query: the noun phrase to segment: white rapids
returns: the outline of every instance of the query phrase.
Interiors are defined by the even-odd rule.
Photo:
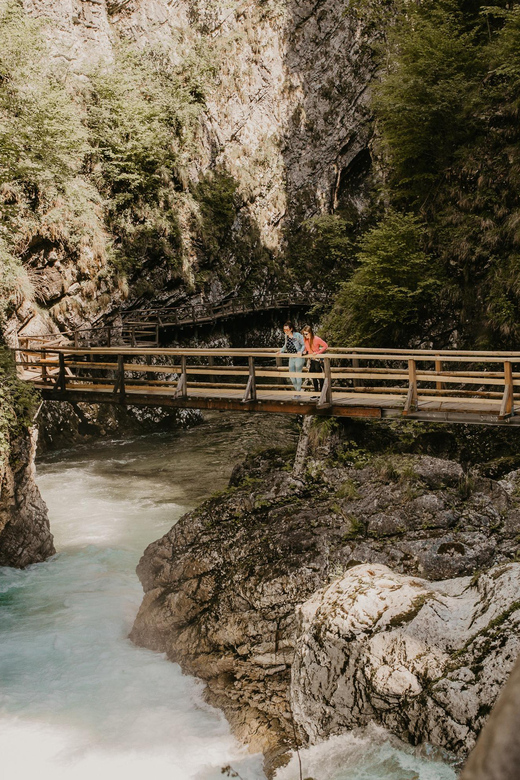
[[[127,638],[143,594],[134,569],[146,545],[161,536],[187,511],[227,482],[232,465],[258,446],[286,444],[295,438],[295,430],[276,418],[214,414],[202,426],[185,431],[103,443],[52,454],[38,464],[38,484],[47,503],[58,554],[50,560],[22,571],[0,567],[0,763],[6,780],[99,780],[161,778],[172,780],[218,780],[222,767],[229,765],[245,780],[264,780],[261,756],[251,756],[232,736],[223,715],[203,702],[202,685],[159,654],[135,647]],[[334,739],[303,752],[304,776],[321,780],[454,780],[456,773],[445,763],[424,759],[409,750],[396,748],[381,731]],[[295,757],[278,775],[279,780],[298,780],[298,761]]]

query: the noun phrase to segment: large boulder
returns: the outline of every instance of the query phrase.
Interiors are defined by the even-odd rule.
[[[413,743],[425,741],[462,754],[471,748],[520,651],[520,563],[512,563],[494,568],[473,580],[468,577],[440,582],[430,582],[394,572],[384,565],[359,565],[314,595],[298,609],[298,637],[292,669],[291,700],[295,720],[311,742],[375,721]]]

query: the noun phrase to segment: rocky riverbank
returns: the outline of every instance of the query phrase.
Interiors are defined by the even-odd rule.
[[[43,561],[55,553],[52,535],[50,531],[47,509],[35,481],[35,467],[34,462],[37,437],[37,432],[34,428],[20,431],[11,441],[8,454],[0,464],[0,566],[10,566],[20,568]]]
[[[391,455],[368,457],[345,463],[313,460],[301,480],[292,477],[290,454],[272,451],[251,459],[233,472],[229,489],[184,517],[168,534],[148,547],[137,569],[146,593],[131,635],[134,642],[163,652],[206,682],[208,700],[223,708],[238,737],[266,754],[268,768],[273,770],[296,739],[305,744],[374,719],[413,744],[425,740],[463,755],[470,748],[513,663],[519,648],[520,605],[517,600],[520,565],[516,561],[520,528],[520,477],[517,471],[498,481],[463,470],[459,463],[429,456]]]

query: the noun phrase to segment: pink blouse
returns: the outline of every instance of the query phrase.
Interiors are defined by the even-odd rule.
[[[311,354],[320,354],[328,349],[328,344],[324,340],[317,336],[314,336],[313,343],[313,349],[311,349],[310,342],[310,338],[304,338],[304,342],[305,346],[304,353]]]

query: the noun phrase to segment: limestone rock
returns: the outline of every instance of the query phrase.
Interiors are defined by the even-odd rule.
[[[395,733],[416,743],[426,741],[456,752],[465,752],[471,748],[500,689],[505,682],[520,649],[520,603],[518,599],[520,564],[514,563],[491,569],[474,583],[468,577],[433,583],[399,574],[382,565],[361,565],[352,569],[334,583],[316,593],[299,608],[298,638],[292,671],[291,698],[295,719],[312,742],[371,721],[379,722]]]
[[[298,605],[311,599],[315,592],[360,564],[386,564],[395,572],[386,574],[388,593],[400,595],[387,619],[416,625],[432,617],[428,635],[405,637],[393,649],[384,644],[392,633],[376,632],[370,656],[370,689],[355,702],[360,722],[367,721],[372,710],[395,712],[424,695],[424,679],[436,686],[429,700],[429,709],[401,720],[379,717],[388,727],[413,740],[428,736],[431,741],[463,752],[469,746],[489,704],[507,674],[507,653],[515,654],[517,638],[501,633],[497,642],[508,648],[497,655],[483,628],[511,607],[507,587],[493,605],[494,576],[500,584],[516,576],[517,534],[509,520],[519,514],[518,499],[493,480],[475,478],[467,484],[457,463],[425,457],[394,459],[391,466],[376,459],[362,469],[316,466],[312,480],[296,480],[287,469],[287,455],[275,451],[252,458],[233,472],[230,489],[185,516],[168,534],[147,548],[137,568],[146,593],[130,637],[137,643],[164,652],[188,672],[206,680],[208,700],[222,708],[241,739],[267,752],[274,765],[293,738],[289,689],[296,645],[303,652],[297,618]],[[447,614],[447,608],[465,610],[454,644],[445,641],[445,626],[434,610]],[[386,608],[383,598],[360,622],[380,621],[390,631],[394,629],[381,615]],[[499,568],[479,579],[477,591],[472,588],[468,574],[505,564],[508,576]],[[327,653],[323,653],[316,676],[326,685],[328,669]],[[386,668],[381,659],[392,651],[400,662]],[[451,677],[447,666],[458,649],[461,653]],[[420,649],[429,636],[434,644],[423,659]],[[452,580],[452,584],[427,584],[425,577]],[[474,639],[470,617],[482,609],[482,619],[477,619]],[[457,693],[466,686],[470,692],[463,703]],[[362,655],[350,662],[355,672]],[[473,706],[469,726],[463,719]],[[465,655],[464,643],[471,639],[471,646]],[[486,672],[475,671],[480,663]],[[458,700],[464,709],[455,711]]]

